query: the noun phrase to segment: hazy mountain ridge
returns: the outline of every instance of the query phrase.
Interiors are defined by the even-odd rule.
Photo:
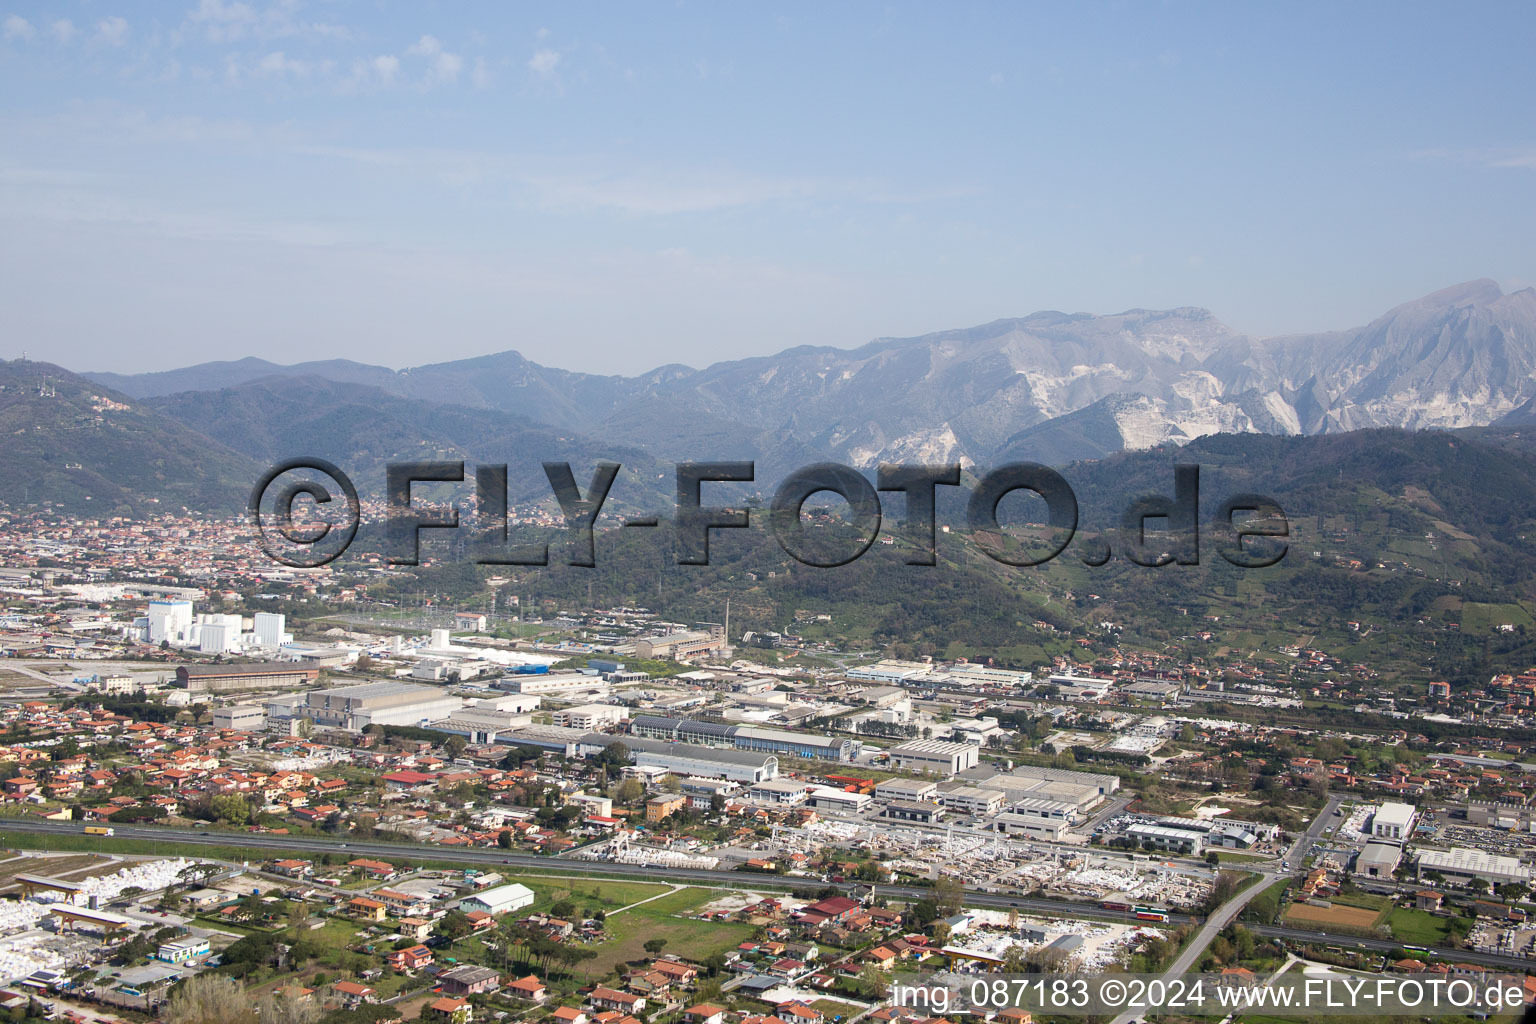
[[[0,363],[0,432],[7,438],[0,448],[0,501],[17,505],[52,503],[86,514],[109,515],[188,508],[232,512],[242,507],[261,469],[254,460],[182,424],[133,402],[128,396],[48,363],[19,360]]]
[[[1138,449],[1223,432],[1314,434],[1381,426],[1416,428],[1488,425],[1536,399],[1536,289],[1504,295],[1492,281],[1473,281],[1400,305],[1364,327],[1313,335],[1255,339],[1235,333],[1205,309],[1133,310],[1108,316],[1046,312],[917,337],[877,339],[853,350],[801,346],[772,355],[723,362],[698,370],[670,365],[633,378],[545,368],[513,351],[397,371],[341,360],[284,367],[258,360],[208,364],[155,374],[87,376],[144,398],[248,384],[265,377],[315,376],[341,384],[371,387],[400,398],[513,413],[546,425],[645,450],[658,459],[751,457],[788,464],[821,457],[867,467],[883,460],[991,463],[1003,457],[1058,461],[1102,455],[1108,447]],[[1059,429],[1035,429],[1075,415]],[[1096,424],[1086,436],[1078,429],[1091,418]]]

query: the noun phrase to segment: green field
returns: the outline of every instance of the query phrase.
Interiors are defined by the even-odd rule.
[[[686,914],[718,897],[717,891],[689,887],[608,918],[606,922],[607,940],[597,947],[599,957],[591,963],[590,974],[597,978],[613,970],[618,964],[648,957],[642,946],[650,938],[665,938],[667,942],[664,953],[678,955],[696,962],[716,953],[727,952],[753,936],[754,928],[746,924],[703,921],[675,915]]]
[[[573,879],[530,876],[519,876],[515,880],[533,890],[536,898],[528,913],[540,912],[567,897],[584,911],[588,908],[599,908],[607,912],[668,892],[674,887],[660,883],[632,882],[616,879]]]
[[[1427,946],[1444,945],[1448,939],[1447,921],[1427,912],[1409,908],[1396,908],[1385,918],[1394,938],[1401,942]]]
[[[1533,625],[1532,615],[1521,604],[1509,603],[1483,603],[1465,602],[1461,609],[1460,625],[1462,633],[1479,635],[1491,633],[1501,624],[1529,627]]]

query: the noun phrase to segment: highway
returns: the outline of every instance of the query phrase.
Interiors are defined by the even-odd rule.
[[[472,848],[257,833],[246,834],[151,826],[114,825],[114,838],[164,843],[167,855],[189,852],[184,847],[209,846],[247,848],[254,860],[285,852],[332,854],[388,860],[425,860],[486,868],[517,867],[546,873],[588,876],[610,876],[656,882],[687,882],[729,889],[820,889],[831,885],[850,894],[871,888],[868,883],[827,883],[819,880],[716,869],[644,867],[597,861],[558,860],[542,856],[488,848]],[[1036,913],[1117,921],[1130,919],[1128,914],[1085,904],[968,889],[966,904],[979,907],[1013,908]],[[50,834],[83,835],[82,823],[22,820],[0,818],[0,830]],[[881,896],[914,901],[931,895],[931,889],[880,884],[874,887]],[[1187,915],[1172,914],[1170,923],[1186,923],[1194,919]]]
[[[1403,949],[1403,943],[1395,940],[1334,935],[1280,926],[1246,924],[1248,930],[1259,936],[1369,950],[1383,953]],[[1462,949],[1427,947],[1433,958],[1452,963],[1467,963],[1512,969],[1523,973],[1536,969],[1536,963],[1529,959]],[[1422,960],[1424,954],[1416,954]]]
[[[485,869],[515,867],[551,874],[602,876],[666,883],[686,882],[708,887],[770,890],[819,889],[831,886],[851,894],[872,888],[867,883],[826,883],[818,880],[712,869],[644,867],[596,861],[557,860],[542,856],[488,848],[469,848],[304,836],[291,836],[147,826],[115,825],[113,838],[162,843],[165,855],[195,855],[196,846],[244,847],[255,860],[286,852],[461,864]],[[1105,910],[1099,906],[970,889],[965,897],[967,906],[1018,910],[1039,915],[1132,922],[1131,914]],[[1174,966],[1193,965],[1214,936],[1238,914],[1247,901],[1266,888],[1282,874],[1270,870],[1207,920],[1188,914],[1170,914],[1169,924],[1204,923],[1201,933],[1189,943]],[[1400,949],[1401,942],[1275,926],[1245,925],[1259,936],[1367,949],[1382,952]],[[1431,948],[1430,953],[1438,959],[1526,971],[1533,963],[1523,958],[1464,950]],[[83,836],[83,823],[0,818],[0,831]],[[931,889],[879,884],[873,887],[878,895],[897,900],[918,900],[932,895]]]

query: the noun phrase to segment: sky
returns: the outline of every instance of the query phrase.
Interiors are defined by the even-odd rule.
[[[143,371],[253,355],[279,362],[336,357],[402,367],[513,349],[540,363],[591,372],[622,373],[964,327],[1044,309],[1106,312],[1201,305],[1254,336],[1349,327],[1441,286],[1489,276],[1509,290],[1536,284],[1536,5],[1088,3],[1082,4],[574,4],[197,0],[140,5],[112,0],[33,4],[0,0],[0,356],[51,360],[75,370]]]

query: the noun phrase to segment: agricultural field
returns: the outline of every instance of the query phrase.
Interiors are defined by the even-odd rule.
[[[1321,907],[1306,903],[1294,903],[1286,910],[1285,923],[1292,924],[1337,926],[1352,929],[1367,930],[1373,927],[1382,915],[1382,910],[1335,903],[1328,907]]]
[[[664,952],[697,962],[714,954],[729,951],[753,936],[754,928],[749,924],[701,921],[687,915],[718,897],[718,893],[707,889],[689,887],[609,916],[605,923],[608,937],[598,948],[598,957],[591,965],[591,974],[599,977],[613,970],[621,963],[647,958],[644,943],[651,938],[665,938],[667,942]]]

